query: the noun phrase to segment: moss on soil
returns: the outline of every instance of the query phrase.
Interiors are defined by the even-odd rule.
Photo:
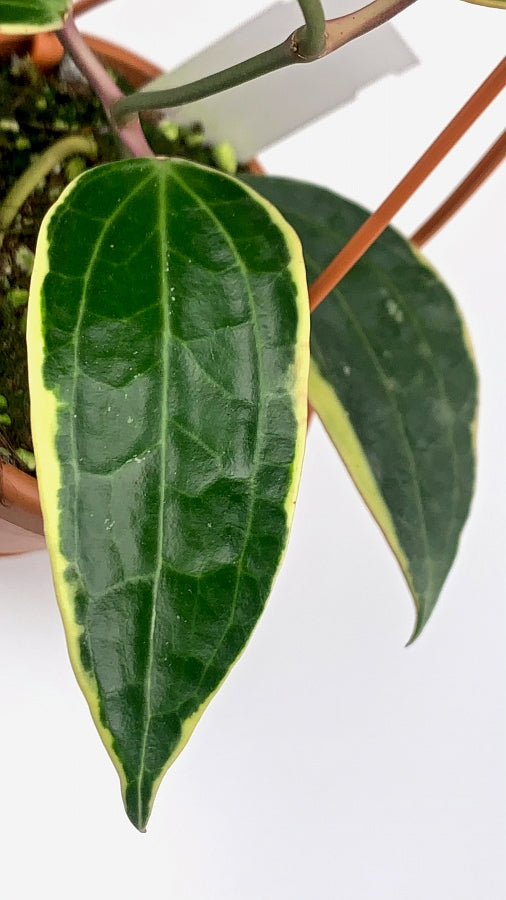
[[[78,157],[53,170],[21,208],[0,248],[0,423],[0,457],[27,471],[26,451],[33,451],[29,422],[28,378],[25,341],[27,292],[29,287],[31,255],[34,251],[38,232],[44,215],[72,177],[85,168],[118,159],[122,155],[99,102],[83,81],[64,81],[58,72],[44,77],[28,58],[13,57],[10,61],[0,63],[0,204],[12,185],[31,163],[35,154],[39,154],[61,137],[71,133],[93,135],[98,147],[98,157],[93,163]],[[156,155],[182,156],[206,165],[217,166],[212,148],[206,144],[198,126],[183,130],[151,118],[142,123],[148,140]]]

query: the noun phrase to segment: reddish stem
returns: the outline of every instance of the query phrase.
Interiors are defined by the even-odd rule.
[[[411,237],[411,242],[421,249],[452,217],[465,203],[493,172],[506,157],[506,132],[505,130],[472,170],[438,209],[434,213]]]
[[[385,23],[413,4],[417,0],[373,0],[369,4],[357,10],[327,21],[326,26],[326,43],[324,52],[319,55],[327,55],[354,39],[363,35]]]
[[[112,118],[110,111],[113,104],[124,96],[122,92],[87,45],[75,24],[72,15],[69,15],[58,35],[61,42],[100,100],[111,123],[121,141],[134,157],[150,157],[154,155],[145,138],[137,116],[131,119],[120,127]]]
[[[312,284],[309,290],[311,311],[315,309],[334,288],[385,229],[396,214],[433,170],[458,141],[484,110],[500,92],[506,83],[506,56],[444,130],[376,211],[366,221],[329,265]]]

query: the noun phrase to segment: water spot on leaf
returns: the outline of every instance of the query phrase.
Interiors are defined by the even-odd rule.
[[[404,320],[404,314],[396,302],[396,301],[389,297],[386,302],[386,307],[388,315],[392,318],[400,325]]]

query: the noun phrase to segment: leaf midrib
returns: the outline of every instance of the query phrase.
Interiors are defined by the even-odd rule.
[[[152,591],[152,605],[149,636],[147,671],[144,694],[144,706],[143,729],[137,785],[137,804],[140,827],[142,818],[142,788],[145,770],[145,762],[148,734],[152,717],[151,700],[151,688],[154,654],[154,637],[158,612],[158,603],[160,583],[163,566],[164,526],[164,514],[166,489],[167,435],[169,422],[167,397],[168,393],[171,338],[170,320],[168,299],[169,295],[169,248],[167,238],[167,178],[166,169],[159,171],[158,182],[159,203],[158,214],[158,232],[160,240],[161,278],[160,290],[162,314],[162,329],[163,333],[162,346],[161,411],[160,430],[161,434],[160,453],[160,471],[157,555]]]
[[[450,411],[453,419],[453,413],[444,381],[435,362],[435,355],[424,329],[421,321],[415,310],[410,307],[389,275],[382,270],[370,259],[366,259],[366,263],[391,290],[395,295],[404,312],[411,321],[424,346],[429,350],[429,358],[425,361],[429,364],[436,381],[439,390],[440,398],[444,401],[446,409]],[[448,546],[453,535],[455,519],[454,515],[461,492],[459,479],[454,478],[452,488],[452,517],[448,516],[448,526],[446,534],[446,546]],[[455,441],[454,428],[446,421],[442,424],[446,431],[450,446],[454,472],[458,472],[458,456]]]
[[[263,372],[259,343],[258,324],[249,279],[241,257],[230,235],[208,205],[176,173],[173,166],[170,175],[183,191],[189,195],[195,203],[203,209],[223,235],[232,252],[243,277],[251,313],[251,326],[254,332],[259,384],[260,406],[256,431],[256,442],[253,457],[253,473],[249,495],[249,506],[242,552],[238,560],[236,582],[228,621],[212,655],[204,667],[192,696],[197,696],[202,683],[227,635],[234,619],[243,564],[252,529],[254,508],[256,499],[256,475],[259,465],[261,423],[264,411]],[[150,627],[150,643],[148,659],[148,675],[145,688],[145,705],[144,726],[137,785],[137,795],[138,813],[141,819],[143,778],[145,771],[145,757],[151,717],[151,683],[154,658],[153,649],[153,639],[156,625],[158,592],[163,564],[162,550],[163,546],[163,502],[159,511],[159,534],[157,570],[152,592],[153,606]],[[160,211],[160,231],[163,236],[162,245],[162,252],[168,252],[165,226],[166,220]],[[171,338],[176,339],[177,335],[171,335],[168,325],[167,308],[164,315],[166,330],[167,348]],[[165,450],[161,465],[164,480],[163,491],[161,495],[164,501],[166,488],[165,477]],[[168,383],[168,352],[165,353],[164,382]],[[165,412],[163,426],[166,439],[168,420],[165,401],[163,405]],[[168,286],[165,267],[163,267],[164,288],[168,291]],[[159,208],[166,210],[166,199],[165,194]]]

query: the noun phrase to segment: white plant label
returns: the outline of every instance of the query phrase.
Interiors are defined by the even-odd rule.
[[[203,125],[207,136],[213,143],[228,141],[232,144],[240,160],[248,160],[262,150],[327,113],[352,100],[362,88],[388,74],[399,73],[417,63],[417,59],[393,27],[385,24],[317,62],[290,66],[200,101],[170,110],[169,119],[183,126],[198,122]],[[148,87],[157,90],[185,84],[240,62],[281,42],[304,22],[298,4],[281,0],[174,70],[152,81]],[[326,18],[332,18],[350,12],[350,0],[325,0]]]

